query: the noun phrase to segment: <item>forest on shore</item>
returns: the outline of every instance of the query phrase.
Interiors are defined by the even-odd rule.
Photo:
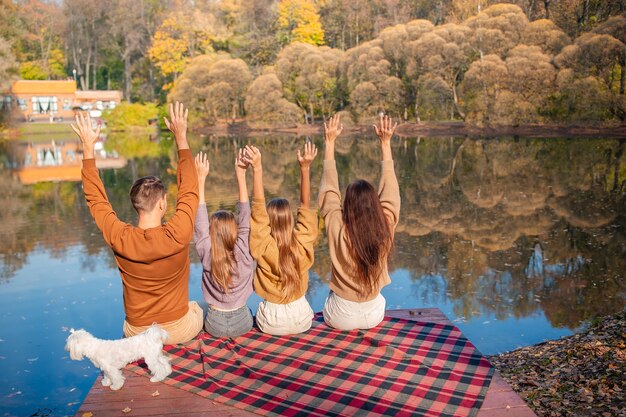
[[[124,112],[152,112],[165,102],[179,100],[190,106],[192,124],[197,126],[244,119],[250,127],[288,127],[317,121],[341,111],[346,125],[368,123],[381,112],[406,121],[462,121],[471,126],[515,126],[542,123],[620,125],[626,117],[626,0],[516,0],[505,2],[478,0],[118,0],[104,2],[92,0],[0,0],[0,91],[8,89],[13,79],[76,79],[80,89],[121,89],[127,102],[119,108],[120,118]]]

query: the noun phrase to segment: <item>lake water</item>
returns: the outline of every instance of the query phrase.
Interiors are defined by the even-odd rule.
[[[395,253],[390,265],[392,284],[382,290],[389,308],[439,307],[484,354],[493,354],[568,335],[596,317],[621,311],[626,306],[626,163],[624,139],[545,139],[507,138],[482,140],[448,137],[394,139],[394,156],[402,197],[401,216],[395,239]],[[72,362],[63,348],[70,328],[85,328],[101,338],[120,338],[123,313],[121,282],[110,250],[106,247],[86,208],[79,179],[80,168],[75,139],[69,136],[52,142],[43,137],[0,143],[0,204],[0,411],[2,416],[73,415],[99,373],[88,360]],[[305,138],[193,138],[191,146],[194,153],[201,149],[209,154],[212,169],[207,182],[208,209],[234,208],[237,194],[232,164],[236,148],[251,141],[262,149],[267,197],[282,196],[298,202],[299,172],[294,154]],[[150,140],[146,135],[110,137],[99,152],[102,177],[112,204],[121,218],[132,223],[136,220],[127,196],[132,180],[145,175],[160,175],[167,184],[171,209],[174,205],[176,160],[172,140]],[[336,148],[341,189],[358,177],[378,183],[379,150],[374,137],[341,137]],[[307,297],[314,310],[320,311],[328,291],[329,257],[323,234],[318,244]],[[201,300],[200,265],[193,246],[189,297]],[[321,153],[312,170],[313,197],[317,196],[322,164]],[[260,299],[253,295],[248,304],[255,311]],[[319,146],[321,137],[312,138]]]

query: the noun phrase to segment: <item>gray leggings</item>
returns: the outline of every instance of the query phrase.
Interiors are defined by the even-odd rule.
[[[236,310],[230,311],[222,311],[214,309],[209,306],[207,312],[204,324],[204,328],[206,332],[215,337],[235,337],[243,335],[252,329],[253,323],[252,313],[246,305]]]

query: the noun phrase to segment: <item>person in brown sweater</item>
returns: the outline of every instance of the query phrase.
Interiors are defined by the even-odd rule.
[[[357,180],[348,185],[342,206],[334,155],[335,141],[343,129],[338,115],[334,115],[325,125],[325,151],[324,166],[318,200],[321,214],[324,219],[332,265],[330,287],[330,292],[323,309],[324,320],[329,326],[343,330],[366,329],[377,326],[383,320],[385,309],[385,298],[379,293],[382,288],[390,283],[387,260],[393,245],[394,232],[398,222],[400,207],[400,194],[391,151],[391,139],[397,125],[387,116],[381,116],[379,126],[373,126],[380,141],[382,155],[381,176],[378,191],[366,180]]]
[[[170,121],[165,117],[165,124],[174,133],[179,159],[177,173],[178,195],[175,214],[167,223],[161,224],[168,204],[162,181],[154,176],[139,178],[130,189],[131,201],[138,214],[137,226],[125,223],[118,218],[109,202],[95,163],[94,145],[98,138],[100,129],[93,130],[89,116],[76,115],[76,124],[71,126],[80,138],[83,148],[82,179],[85,197],[91,214],[103,235],[105,241],[112,249],[122,278],[124,306],[126,317],[123,328],[126,337],[143,332],[154,322],[170,333],[166,343],[172,344],[186,342],[196,336],[203,327],[203,311],[195,301],[188,302],[188,287],[190,264],[189,245],[193,235],[193,224],[198,206],[198,181],[193,159],[186,137],[187,111],[180,102],[169,106]]]
[[[260,331],[274,335],[282,335],[302,333],[311,327],[314,314],[305,296],[308,286],[308,271],[314,261],[314,244],[318,234],[318,222],[317,211],[309,207],[310,193],[310,166],[318,152],[313,143],[306,143],[303,155],[298,149],[297,156],[301,173],[301,195],[297,218],[295,221],[288,200],[281,198],[274,198],[265,204],[261,155],[259,149],[253,146],[247,146],[244,150],[244,161],[253,167],[253,203],[251,211],[250,238],[250,253],[257,263],[253,284],[255,292],[264,299],[257,308],[256,321]]]

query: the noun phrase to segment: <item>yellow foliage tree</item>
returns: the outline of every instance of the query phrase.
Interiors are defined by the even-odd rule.
[[[153,37],[152,45],[148,51],[148,56],[160,70],[162,75],[170,81],[163,86],[166,90],[172,87],[174,82],[185,69],[193,57],[213,52],[212,42],[214,37],[210,30],[201,29],[197,26],[212,27],[200,16],[196,15],[188,16],[180,14],[173,14],[163,20],[159,28],[155,33]]]
[[[281,0],[278,5],[278,11],[279,41],[284,44],[289,44],[293,42],[301,42],[316,45],[324,45],[324,31],[321,24],[320,17],[316,4],[311,0]]]

